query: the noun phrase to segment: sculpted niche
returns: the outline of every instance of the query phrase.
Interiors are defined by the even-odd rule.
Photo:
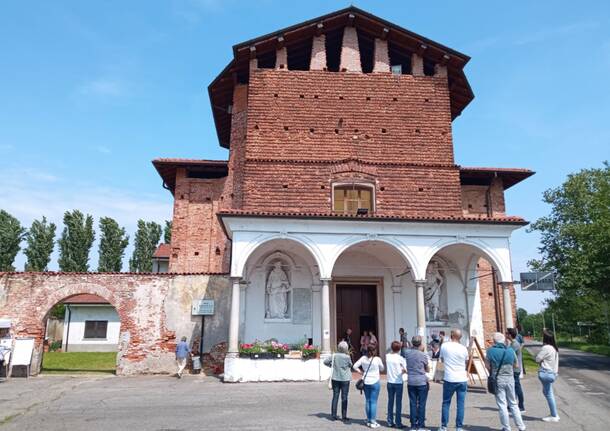
[[[288,275],[284,269],[281,260],[276,260],[269,271],[266,279],[265,292],[266,304],[265,319],[278,319],[285,320],[290,318],[290,306],[291,284]]]
[[[448,313],[447,302],[447,287],[445,274],[438,261],[433,260],[429,264],[426,271],[426,284],[424,289],[424,293],[426,309],[426,316],[428,321],[433,322],[446,322]]]

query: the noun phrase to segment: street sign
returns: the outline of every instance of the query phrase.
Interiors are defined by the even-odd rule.
[[[545,271],[547,272],[528,272],[520,274],[520,281],[521,289],[525,291],[550,291],[555,290],[554,281],[554,274],[551,272]]]
[[[587,327],[591,327],[598,326],[594,323],[590,322],[582,322],[578,321],[577,324],[577,326]]]
[[[203,316],[208,315],[214,315],[214,300],[201,300],[194,300],[192,303],[192,315],[199,315]]]

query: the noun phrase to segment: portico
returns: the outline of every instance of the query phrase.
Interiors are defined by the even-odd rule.
[[[351,319],[351,326],[360,325],[351,337],[354,343],[359,342],[360,331],[374,328],[382,351],[396,338],[399,326],[405,328],[410,335],[418,334],[428,336],[443,329],[460,326],[467,336],[477,336],[482,344],[481,302],[477,291],[479,275],[476,266],[479,258],[485,258],[495,270],[505,296],[504,323],[508,328],[513,326],[509,286],[512,281],[509,245],[509,234],[521,224],[483,222],[466,220],[452,222],[432,221],[378,220],[370,218],[309,217],[295,218],[227,212],[220,215],[232,244],[231,276],[233,281],[229,343],[224,378],[230,380],[231,362],[237,359],[239,343],[272,338],[291,344],[310,337],[321,348],[322,356],[329,354],[345,329],[340,321],[345,312],[341,310],[337,295],[343,286],[360,286],[363,293],[368,285],[375,293],[366,300],[369,312],[363,312],[360,321]],[[267,318],[265,305],[269,294],[268,274],[276,267],[281,267],[290,286],[286,314],[281,319]],[[248,379],[243,376],[235,376],[235,380]],[[320,379],[325,370],[321,366]]]

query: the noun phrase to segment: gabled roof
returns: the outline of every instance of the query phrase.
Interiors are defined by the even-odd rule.
[[[284,45],[290,46],[312,37],[319,31],[318,24],[322,24],[322,33],[346,26],[350,22],[359,30],[373,37],[383,37],[410,52],[416,52],[430,62],[447,64],[451,101],[452,118],[456,118],[473,99],[474,95],[463,71],[464,67],[470,59],[468,56],[410,31],[358,8],[352,6],[243,42],[233,46],[233,59],[208,87],[216,127],[220,145],[229,148],[231,116],[227,107],[232,104],[233,89],[236,81],[243,80],[247,81],[249,70],[250,48],[255,46],[257,56],[277,50],[278,37],[282,36]]]
[[[160,259],[169,259],[171,254],[171,248],[170,244],[162,243],[163,244],[159,244],[156,250],[153,255],[153,258]]]
[[[528,169],[518,168],[505,168],[483,167],[460,167],[460,178],[462,183],[472,182],[474,184],[481,181],[488,183],[495,177],[501,178],[502,180],[504,191],[514,185],[535,174],[535,172]]]
[[[222,160],[183,159],[181,158],[161,158],[151,161],[163,180],[163,186],[174,194],[176,173],[178,168],[185,168],[202,173],[202,178],[207,173],[212,178],[216,178],[228,175],[228,161]]]

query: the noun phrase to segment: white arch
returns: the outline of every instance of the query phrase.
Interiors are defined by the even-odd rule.
[[[440,251],[448,246],[457,245],[466,245],[474,248],[480,252],[482,256],[488,260],[499,272],[501,282],[512,282],[512,277],[510,261],[509,259],[508,261],[497,254],[495,250],[483,242],[478,240],[465,238],[463,239],[449,239],[444,241],[440,241],[436,243],[429,248],[421,261],[422,265],[419,269],[421,274],[426,274],[426,270],[431,259]]]
[[[348,238],[339,245],[337,250],[329,261],[330,263],[329,267],[330,271],[327,278],[330,278],[336,263],[340,256],[349,248],[363,242],[382,242],[395,249],[409,267],[414,277],[417,266],[416,264],[417,260],[410,250],[394,238],[376,236],[372,237],[352,237]]]
[[[253,241],[249,242],[240,248],[237,242],[233,244],[232,254],[235,259],[231,269],[231,277],[243,277],[245,267],[249,259],[256,250],[265,244],[275,240],[284,240],[293,242],[302,246],[310,253],[320,270],[320,274],[324,274],[324,260],[320,251],[316,244],[305,238],[295,235],[273,233],[275,234],[262,235],[258,237]]]

